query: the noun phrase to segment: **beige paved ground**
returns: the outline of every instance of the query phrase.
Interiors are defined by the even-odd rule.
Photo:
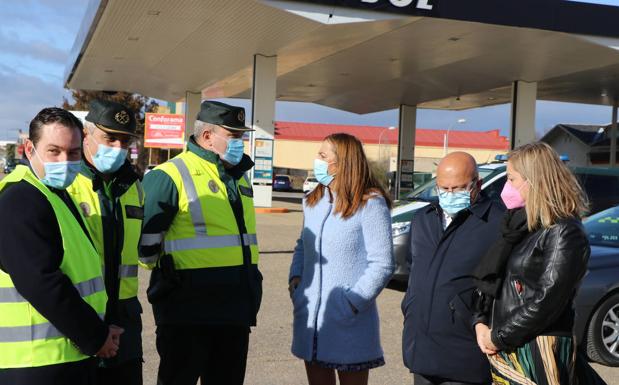
[[[246,381],[247,385],[293,385],[306,383],[303,365],[289,353],[291,337],[291,306],[287,291],[287,274],[292,250],[299,233],[302,221],[302,214],[298,211],[287,214],[258,214],[258,231],[261,248],[261,267],[264,277],[264,297],[257,328],[252,332]],[[404,293],[388,289],[381,294],[378,302],[380,311],[382,339],[387,365],[371,372],[370,383],[378,385],[412,384],[411,376],[402,364],[400,345],[402,318],[400,310],[400,302]],[[149,304],[143,299],[145,311],[144,317],[145,385],[155,384],[158,359],[154,346],[154,327]],[[619,385],[619,369],[595,366],[610,385]],[[141,277],[142,293],[144,293],[148,274],[142,273]],[[287,206],[299,211],[299,206],[277,202],[277,206]]]

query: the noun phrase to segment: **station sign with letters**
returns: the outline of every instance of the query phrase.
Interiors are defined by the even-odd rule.
[[[181,114],[171,114],[145,113],[144,147],[151,148],[183,148],[184,144],[185,122],[185,116]]]
[[[320,5],[334,8],[324,11],[337,13],[334,9],[341,8],[390,13],[405,16],[413,16],[428,17],[509,26],[606,37],[619,37],[619,30],[613,20],[619,19],[619,6],[610,0],[581,0],[574,1],[560,0],[514,0],[510,1],[492,0],[285,0],[290,2],[305,3],[310,7]]]

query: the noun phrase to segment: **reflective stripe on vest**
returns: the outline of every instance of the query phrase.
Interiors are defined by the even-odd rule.
[[[164,233],[151,233],[153,234],[146,233],[142,233],[140,240],[140,247],[146,247],[160,245],[164,242]],[[157,261],[159,257],[159,251],[150,255],[139,255],[139,262],[143,265],[148,268],[153,268]]]
[[[9,274],[0,269],[0,369],[38,367],[80,361],[88,358],[74,344],[57,329],[31,304],[19,294]],[[0,193],[12,184],[24,181],[38,189],[50,204],[55,216],[62,239],[63,254],[59,269],[69,279],[84,302],[97,314],[102,318],[105,311],[107,300],[99,257],[96,250],[67,206],[58,196],[41,183],[27,166],[19,166],[0,182]]]
[[[119,268],[119,278],[126,278],[137,277],[138,275],[138,266],[136,265],[120,265]]]
[[[201,236],[192,238],[177,240],[169,240],[165,241],[165,250],[168,252],[196,249],[204,249],[219,248],[235,246],[244,246],[257,245],[257,238],[256,234],[243,234],[243,237],[236,235],[210,236]]]
[[[201,234],[206,234],[206,226],[198,194],[193,180],[185,163],[179,158],[173,158],[171,161],[177,168],[181,176],[189,204],[189,209],[195,231],[197,237]],[[170,250],[166,249],[166,251],[174,251]]]
[[[63,337],[63,334],[49,322],[26,326],[0,327],[0,342],[4,343],[23,342],[48,339],[50,338]],[[103,320],[104,317],[104,313],[98,313],[99,318]]]
[[[241,201],[247,234],[239,234],[237,221],[232,207],[229,201],[227,187],[220,178],[217,164],[208,161],[191,152],[185,152],[156,168],[168,174],[178,191],[178,211],[168,231],[164,234],[142,234],[141,246],[156,245],[162,243],[162,252],[172,254],[177,269],[192,269],[216,267],[241,266],[244,262],[244,254],[243,247],[250,247],[251,263],[258,264],[258,255],[257,238],[255,232],[255,215],[251,187],[247,182],[246,176],[238,181],[238,194]],[[144,258],[155,262],[159,255],[149,255]]]
[[[162,233],[151,234],[143,233],[141,236],[140,245],[143,246],[153,246],[159,244],[161,244],[164,239],[164,234]]]
[[[74,286],[82,298],[96,293],[105,290],[103,278],[101,277],[96,277],[89,280],[75,284]],[[13,303],[28,302],[19,293],[16,288],[12,287],[0,287],[0,303]]]

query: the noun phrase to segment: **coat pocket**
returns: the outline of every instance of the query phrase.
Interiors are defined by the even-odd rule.
[[[449,308],[451,312],[451,320],[452,324],[459,324],[464,327],[468,331],[472,333],[474,332],[473,325],[473,312],[472,303],[474,288],[470,288],[463,291],[454,296],[449,302]]]
[[[347,297],[346,292],[351,289],[347,286],[343,287],[335,287],[329,296],[326,309],[327,314],[332,314],[333,319],[341,323],[350,324],[356,319],[358,312],[353,312],[353,306]]]

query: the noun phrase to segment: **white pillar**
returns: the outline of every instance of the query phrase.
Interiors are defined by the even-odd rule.
[[[609,167],[616,167],[617,138],[617,112],[619,101],[615,100],[612,107],[612,119],[610,135],[610,150]]]
[[[536,100],[537,94],[537,82],[530,83],[522,81],[515,81],[512,86],[511,130],[510,143],[512,149],[519,146],[532,142],[536,140],[535,123]]]
[[[397,171],[396,178],[395,199],[399,199],[401,195],[404,195],[413,190],[414,161],[415,153],[416,121],[417,106],[400,105],[399,112],[398,152],[397,159]]]
[[[193,133],[194,124],[198,113],[200,109],[201,99],[201,92],[196,92],[186,91],[185,98],[185,142],[188,142],[189,138]]]
[[[273,152],[274,144],[274,128],[276,93],[277,65],[277,56],[268,57],[257,53],[254,57],[252,96],[252,126],[255,130],[251,135],[251,155],[256,164],[252,172],[252,181],[254,192],[254,205],[258,207],[272,207]]]

